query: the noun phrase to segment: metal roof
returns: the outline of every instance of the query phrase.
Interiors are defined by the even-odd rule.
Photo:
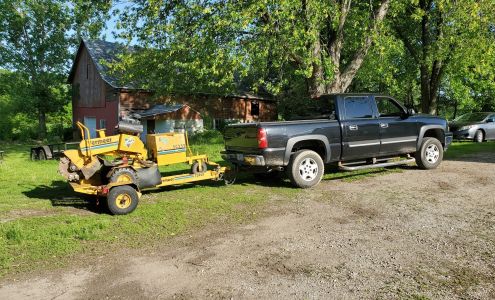
[[[134,84],[124,84],[121,79],[116,76],[111,71],[108,65],[119,61],[119,55],[128,51],[135,52],[135,47],[127,47],[121,44],[109,42],[101,40],[82,40],[68,78],[69,83],[72,81],[77,63],[77,61],[83,46],[84,45],[88,51],[89,55],[94,63],[99,73],[104,81],[114,88],[141,89]]]
[[[90,56],[103,80],[114,88],[118,89],[141,90],[147,90],[140,87],[140,83],[124,83],[118,74],[112,73],[108,65],[119,61],[119,55],[120,55],[126,52],[134,52],[139,51],[139,47],[127,46],[117,43],[100,40],[81,40],[78,50],[68,77],[68,83],[72,83],[78,59],[83,48],[86,47]],[[248,87],[243,85],[242,82],[237,82],[237,91],[231,94],[222,95],[210,93],[192,93],[192,95],[202,95],[200,94],[227,97],[233,97],[238,98],[259,100],[274,101],[268,93],[263,92],[264,95],[257,94],[257,95],[247,92]],[[184,90],[183,94],[191,94]]]
[[[176,112],[187,106],[186,104],[174,104],[170,105],[161,104],[157,105],[156,105],[149,109],[142,111],[136,113],[139,114],[141,118],[148,118],[153,117],[164,114]]]

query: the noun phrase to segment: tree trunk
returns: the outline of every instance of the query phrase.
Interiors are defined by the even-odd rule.
[[[430,91],[429,80],[430,82],[429,76],[428,67],[425,62],[424,64],[422,61],[422,65],[420,67],[420,73],[421,95],[421,112],[425,113],[429,113],[430,107]]]
[[[324,79],[324,71],[322,63],[321,64],[322,58],[321,43],[319,39],[314,43],[312,52],[313,52],[314,61],[312,64],[312,74],[309,80],[309,93],[312,98],[315,98],[327,92],[325,88]]]
[[[457,118],[458,105],[458,101],[456,99],[454,103],[454,108],[453,119]]]
[[[341,18],[337,29],[335,33],[335,38],[329,40],[332,41],[328,48],[331,52],[329,55],[334,67],[333,81],[323,86],[324,78],[323,62],[319,61],[316,68],[313,65],[313,72],[310,81],[310,96],[317,97],[324,93],[343,93],[348,89],[361,66],[373,42],[373,37],[388,11],[391,0],[382,0],[380,6],[372,15],[372,25],[370,26],[368,35],[364,40],[363,45],[355,53],[351,60],[342,71],[341,67],[341,52],[344,42],[343,37],[344,24],[348,13],[350,9],[351,1],[343,1],[341,9]],[[321,42],[319,39],[315,43],[313,50],[318,52],[313,52],[314,57],[321,58]]]
[[[46,136],[47,131],[46,122],[46,114],[44,111],[40,110],[39,109],[38,117],[39,125],[38,138],[41,140],[45,138]]]

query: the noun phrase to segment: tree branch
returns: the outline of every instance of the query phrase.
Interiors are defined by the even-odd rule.
[[[373,19],[370,31],[363,44],[361,48],[357,50],[351,62],[347,66],[341,75],[341,83],[340,90],[344,91],[348,88],[351,83],[357,72],[361,66],[367,53],[373,42],[373,35],[377,32],[379,25],[383,20],[387,13],[390,5],[390,0],[382,0],[380,6],[373,15]]]
[[[404,45],[410,54],[413,58],[415,62],[419,64],[420,60],[418,56],[418,52],[417,51],[414,47],[411,42],[407,37],[399,26],[395,25],[393,25],[393,28],[396,33],[401,41],[402,41]]]
[[[339,22],[336,30],[329,33],[333,35],[332,37],[329,36],[329,53],[334,66],[337,71],[340,69],[340,60],[344,37],[344,26],[351,6],[352,0],[343,0],[340,4],[340,9]]]

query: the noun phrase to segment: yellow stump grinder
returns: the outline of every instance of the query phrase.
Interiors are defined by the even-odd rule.
[[[119,135],[105,136],[105,130],[97,130],[97,137],[91,139],[89,129],[81,123],[77,122],[82,138],[78,149],[65,151],[60,159],[59,170],[60,174],[68,180],[74,190],[80,193],[104,197],[109,210],[113,214],[126,214],[132,212],[137,206],[142,190],[172,185],[176,185],[209,179],[214,180],[226,180],[225,176],[226,168],[208,160],[207,155],[192,155],[188,142],[187,133],[172,133],[150,134],[146,135],[148,150],[138,136],[144,130],[139,121],[127,117],[120,122],[118,126]],[[162,177],[158,166],[186,163],[191,166],[191,173]]]

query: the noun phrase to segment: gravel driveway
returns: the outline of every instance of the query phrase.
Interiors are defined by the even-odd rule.
[[[5,282],[0,287],[0,299],[34,298],[39,299],[93,299],[116,298],[142,299],[179,298],[316,298],[335,299],[349,298],[474,299],[495,299],[495,154],[484,154],[444,163],[435,171],[422,171],[409,166],[402,172],[367,178],[352,182],[329,180],[289,201],[274,198],[268,203],[266,216],[251,224],[227,228],[216,225],[203,229],[191,236],[178,237],[166,245],[153,247],[145,252],[141,249],[125,249],[87,263],[85,267],[59,271],[22,280]]]

